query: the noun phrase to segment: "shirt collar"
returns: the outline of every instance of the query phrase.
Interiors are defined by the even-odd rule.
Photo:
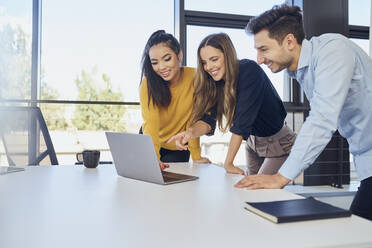
[[[304,68],[309,66],[311,57],[311,53],[312,47],[311,49],[311,44],[308,40],[304,39],[302,43],[299,60],[298,64],[297,71],[293,71],[287,70],[288,74],[292,77],[296,75],[298,71]]]

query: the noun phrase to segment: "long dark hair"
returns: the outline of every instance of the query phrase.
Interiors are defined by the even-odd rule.
[[[180,45],[176,38],[171,34],[167,33],[163,30],[158,30],[151,35],[147,42],[142,56],[141,63],[142,70],[141,75],[141,83],[143,80],[144,75],[147,79],[148,99],[148,104],[150,104],[150,98],[155,106],[167,108],[171,101],[171,94],[168,85],[164,79],[162,78],[154,71],[150,60],[149,53],[150,48],[161,43],[163,43],[175,52],[176,56],[180,53],[181,49]]]
[[[209,35],[202,40],[198,48],[197,57],[198,62],[197,67],[197,72],[194,79],[195,88],[193,97],[194,105],[192,115],[193,124],[197,121],[215,105],[217,105],[217,115],[218,127],[222,132],[226,132],[228,128],[230,128],[232,124],[235,111],[236,99],[236,88],[239,72],[239,61],[237,57],[236,51],[230,38],[226,33],[218,33]],[[218,87],[213,79],[204,69],[200,53],[201,49],[207,46],[210,46],[221,51],[224,55],[225,67],[225,82],[224,87]],[[226,123],[222,123],[224,118]]]

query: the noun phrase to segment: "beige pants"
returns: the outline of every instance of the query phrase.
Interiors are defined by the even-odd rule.
[[[259,137],[251,135],[248,139],[246,143],[246,151],[247,173],[248,175],[257,174],[267,174],[271,175],[276,173],[280,168],[287,158],[294,143],[296,138],[296,134],[285,124],[284,124],[281,130],[275,134],[271,136],[267,137]]]

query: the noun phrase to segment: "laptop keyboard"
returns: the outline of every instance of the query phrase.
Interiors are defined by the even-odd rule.
[[[162,174],[165,182],[169,182],[176,181],[184,179],[188,179],[194,177],[188,175],[175,173],[167,171],[162,171]]]

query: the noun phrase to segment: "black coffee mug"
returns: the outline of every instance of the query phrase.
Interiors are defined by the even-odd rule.
[[[100,151],[98,150],[85,150],[81,153],[78,153],[76,154],[76,158],[78,162],[83,162],[84,166],[88,168],[95,168],[98,166],[100,157]]]

